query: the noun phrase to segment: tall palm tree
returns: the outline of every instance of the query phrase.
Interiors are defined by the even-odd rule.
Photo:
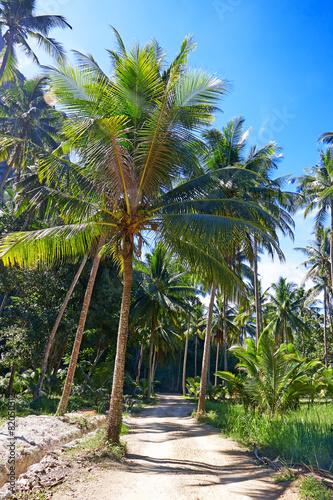
[[[177,320],[177,313],[184,312],[188,309],[189,303],[189,299],[194,297],[195,288],[186,284],[184,274],[175,263],[171,261],[171,255],[168,255],[165,246],[160,242],[151,254],[146,254],[147,265],[143,262],[138,262],[136,269],[136,273],[139,284],[134,302],[131,308],[131,316],[133,321],[138,320],[151,328],[148,373],[148,400],[150,402],[152,378],[153,354],[155,350],[155,343],[158,326],[162,316],[167,315],[173,315],[175,320]]]
[[[291,208],[294,195],[282,192],[283,179],[270,180],[271,171],[276,170],[280,155],[280,150],[273,141],[259,149],[255,146],[251,147],[246,155],[245,152],[246,140],[251,129],[243,131],[244,118],[236,117],[228,122],[221,132],[214,129],[203,134],[206,140],[208,156],[206,162],[209,169],[228,167],[238,167],[258,175],[249,182],[244,182],[244,170],[237,178],[230,169],[231,177],[228,182],[230,191],[234,196],[252,200],[273,215],[277,229],[293,238],[292,228],[294,223],[288,212]],[[273,258],[274,248],[268,245],[257,236],[249,235],[248,241],[244,248],[251,251],[247,255],[253,265],[255,298],[256,324],[256,341],[258,341],[261,331],[261,309],[259,289],[258,262],[259,247],[264,246]],[[285,259],[280,249],[276,250],[280,260]]]
[[[53,195],[65,224],[45,230],[8,235],[1,243],[1,254],[5,264],[35,265],[42,261],[51,262],[69,257],[75,259],[103,238],[105,243],[100,255],[108,253],[121,262],[123,277],[123,289],[114,372],[106,439],[118,443],[121,425],[124,373],[133,272],[133,258],[150,235],[165,242],[186,264],[198,273],[206,271],[216,280],[229,278],[231,273],[214,248],[214,242],[233,248],[238,237],[245,229],[260,233],[275,245],[276,236],[269,222],[271,217],[253,204],[216,195],[223,192],[222,172],[207,173],[185,182],[184,177],[191,164],[197,165],[193,147],[199,130],[210,124],[219,99],[226,89],[224,82],[200,70],[190,71],[187,64],[188,54],[196,47],[191,38],[186,38],[181,46],[180,52],[167,68],[164,64],[165,55],[155,41],[142,46],[134,45],[128,52],[116,30],[118,52],[111,53],[114,70],[111,78],[107,77],[94,60],[78,53],[79,67],[66,66],[51,72],[52,91],[56,94],[58,105],[68,114],[63,129],[63,141],[74,162],[62,155],[41,153],[39,160],[39,176],[45,183],[39,197],[35,196],[34,203],[44,203],[47,196]],[[61,182],[55,185],[59,170],[70,170],[73,180],[69,190],[62,190]]]
[[[6,160],[8,164],[7,169],[0,183],[0,192],[1,192],[11,170],[15,170],[18,179],[27,166],[33,165],[36,151],[43,149],[50,151],[55,150],[59,144],[57,137],[62,122],[62,114],[46,103],[44,96],[48,86],[47,77],[37,77],[25,80],[17,78],[7,86],[0,86],[0,137],[1,159]]]
[[[294,237],[293,232],[294,222],[290,214],[295,210],[296,195],[294,193],[282,191],[282,188],[286,180],[286,177],[271,179],[271,172],[277,168],[280,157],[279,149],[275,143],[270,143],[258,150],[255,146],[251,148],[243,165],[243,168],[257,173],[260,177],[259,181],[256,186],[249,186],[244,196],[249,196],[253,199],[264,209],[274,216],[276,223],[276,229],[280,231],[284,236]],[[257,345],[263,328],[262,321],[262,308],[258,269],[259,255],[263,247],[273,258],[274,254],[274,249],[264,244],[258,237],[252,238],[253,246],[253,258],[251,262],[253,266],[253,273],[256,322],[256,341]],[[277,252],[280,261],[284,261],[284,257],[281,251]]]
[[[315,228],[323,227],[328,214],[330,221],[330,264],[331,284],[333,281],[333,241],[332,237],[333,231],[333,146],[329,146],[325,151],[320,151],[320,161],[316,166],[305,169],[306,174],[298,179],[298,189],[304,195],[303,204],[305,208],[304,216],[316,208],[318,209],[315,219]]]
[[[5,42],[5,46],[2,52],[2,59],[0,67],[0,81],[9,76],[15,74],[17,58],[16,53],[16,46],[21,47],[27,55],[39,64],[38,58],[29,43],[29,39],[33,39],[51,55],[59,61],[64,60],[64,51],[61,44],[52,38],[48,37],[49,31],[53,28],[62,28],[71,27],[64,17],[59,15],[35,15],[36,4],[36,0],[0,0],[0,25],[1,35]]]
[[[279,281],[271,286],[275,293],[274,295],[269,293],[267,295],[269,299],[269,303],[267,305],[267,313],[269,322],[264,331],[270,331],[275,338],[275,343],[293,342],[293,335],[296,330],[301,331],[309,332],[309,328],[298,315],[299,309],[300,298],[297,293],[297,286],[295,283],[289,282],[284,278],[280,277]]]
[[[267,180],[261,177],[261,170],[266,171],[275,164],[277,153],[276,143],[270,143],[260,150],[253,147],[245,158],[244,149],[249,131],[243,132],[244,118],[237,117],[227,123],[221,132],[215,129],[204,133],[204,137],[206,141],[206,149],[204,153],[205,170],[211,171],[222,170],[225,175],[224,181],[225,195],[241,200],[249,200],[257,206],[260,199],[258,195],[259,187],[262,192],[267,191]],[[272,254],[274,249],[282,259],[283,255],[276,241],[276,246],[261,239],[259,235],[255,238],[252,230],[248,233],[244,231],[234,247],[228,249],[224,248],[220,257],[229,262],[235,260],[235,256],[242,251],[251,262],[256,261],[256,252],[253,252],[252,239],[256,244],[257,238]],[[208,367],[212,310],[215,298],[211,294],[207,318],[207,323],[198,408],[199,413],[204,411],[206,386],[206,371]],[[239,293],[241,281],[229,280],[223,283],[224,293],[228,287],[228,293],[234,294],[237,287]],[[274,229],[283,227],[276,215],[280,217],[279,210],[274,210]],[[257,321],[257,329],[259,332],[259,318],[260,314],[258,301],[256,301]],[[216,283],[211,285],[211,293],[216,293]],[[261,205],[264,211],[268,213],[267,207]],[[252,196],[248,195],[251,189]],[[271,200],[272,195],[268,195]]]
[[[324,313],[324,323],[323,327],[324,335],[324,358],[326,369],[328,366],[327,338],[327,310],[329,291],[331,287],[331,274],[330,251],[330,245],[331,233],[328,228],[319,227],[316,232],[315,236],[315,240],[311,240],[305,248],[295,248],[303,253],[309,258],[301,264],[308,270],[303,280],[304,282],[310,279],[314,282],[314,286],[311,290],[311,297],[314,297],[323,291],[324,295],[323,307]]]

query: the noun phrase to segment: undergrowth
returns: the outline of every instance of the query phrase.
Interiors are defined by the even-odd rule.
[[[325,405],[317,404],[309,408],[303,406],[302,408],[272,419],[269,415],[246,412],[244,407],[240,405],[222,404],[206,401],[206,415],[199,416],[199,421],[210,424],[221,429],[223,433],[236,439],[247,446],[255,444],[260,448],[261,453],[273,457],[277,457],[286,464],[293,463],[303,463],[313,467],[333,471],[333,404]]]
[[[301,483],[299,491],[302,499],[307,500],[333,500],[333,491],[328,489],[326,485],[322,482],[318,481],[317,479],[312,476],[308,476]]]
[[[121,461],[124,457],[126,453],[126,445],[121,442],[117,445],[111,444],[105,441],[105,425],[103,427],[87,435],[83,438],[79,440],[78,444],[74,447],[68,448],[64,453],[69,456],[74,456],[78,454],[85,455],[88,460],[97,461],[100,459],[107,458],[118,461]],[[122,425],[121,435],[126,435],[128,432],[128,426]]]

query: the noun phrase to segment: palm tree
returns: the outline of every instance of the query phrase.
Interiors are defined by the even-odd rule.
[[[73,280],[64,300],[57,317],[45,347],[45,351],[38,382],[34,395],[34,400],[36,400],[40,397],[43,383],[47,368],[49,357],[59,325],[78,280],[82,272],[87,260],[88,256],[88,251],[83,258],[81,263]]]
[[[270,143],[260,150],[253,147],[245,159],[244,149],[249,131],[243,132],[244,118],[237,117],[227,123],[222,132],[214,129],[203,134],[206,141],[206,151],[204,151],[205,169],[209,171],[222,170],[224,174],[224,180],[225,196],[250,201],[257,207],[261,206],[264,211],[273,214],[274,221],[270,219],[275,229],[284,229],[285,222],[281,216],[280,210],[269,211],[265,205],[258,203],[259,198],[258,192],[264,192],[266,200],[270,199],[271,205],[273,197],[271,185],[269,197],[267,193],[267,177],[261,178],[262,171],[266,172],[276,164],[277,150],[275,143]],[[274,240],[276,245],[272,245],[258,235],[255,238],[252,230],[248,233],[244,231],[233,247],[228,249],[224,248],[221,255],[221,249],[217,249],[220,254],[219,258],[231,262],[235,261],[235,256],[244,253],[250,261],[257,262],[256,241],[258,241],[272,253],[276,251],[282,260],[283,255],[278,245],[278,239]],[[207,323],[198,408],[199,413],[204,411],[206,386],[206,370],[208,369],[211,323],[212,316],[210,312],[213,308],[215,297],[211,295],[207,319]],[[242,287],[240,280],[234,280],[235,276],[232,272],[233,279],[223,283],[223,289],[228,288],[228,294],[233,295],[238,287],[238,294]],[[257,332],[259,332],[259,324],[260,308],[256,299],[257,323]],[[211,294],[216,293],[216,283],[211,285]],[[255,243],[253,253],[252,239]],[[257,269],[255,269],[255,280],[257,277]],[[278,197],[274,191],[274,200]],[[258,290],[258,283],[255,288]]]
[[[322,134],[321,134],[319,138],[318,137],[318,142],[322,142],[326,144],[332,144],[333,142],[333,132],[326,132]]]
[[[275,295],[268,293],[269,301],[267,305],[267,314],[269,322],[264,331],[268,331],[272,333],[275,338],[276,345],[280,341],[281,343],[293,341],[293,335],[296,330],[301,331],[308,332],[309,328],[298,315],[299,309],[300,298],[297,294],[297,286],[295,283],[289,282],[289,284],[285,278],[280,277],[279,282],[272,284],[271,288],[275,291]]]
[[[319,208],[315,218],[315,228],[323,227],[325,221],[328,213],[330,218],[330,264],[331,284],[333,281],[333,241],[332,237],[333,231],[333,146],[329,146],[326,151],[320,151],[320,160],[318,165],[305,169],[306,174],[298,179],[298,190],[302,192],[304,196],[303,206],[306,206],[304,214],[304,217],[315,208]]]
[[[239,331],[234,322],[235,316],[235,309],[228,303],[227,294],[219,291],[216,298],[216,304],[213,313],[212,329],[214,337],[214,340],[217,346],[217,359],[216,366],[218,362],[219,345],[222,344],[223,350],[224,370],[227,371],[227,347],[228,343],[240,340]],[[215,371],[217,371],[217,367]]]
[[[270,177],[272,170],[276,169],[280,158],[279,149],[275,143],[270,143],[258,150],[256,146],[252,147],[243,165],[245,169],[255,172],[260,176],[259,181],[256,186],[250,186],[244,194],[254,200],[264,209],[274,216],[276,223],[276,229],[280,231],[284,236],[294,237],[293,232],[294,222],[289,212],[295,211],[296,196],[294,193],[281,191],[286,179],[285,177],[274,179]],[[273,259],[274,253],[274,249],[270,246],[265,245],[258,237],[252,238],[253,246],[253,257],[251,262],[253,266],[253,280],[255,303],[256,327],[256,341],[257,345],[263,328],[262,321],[262,307],[258,269],[259,255],[263,246]],[[284,261],[284,256],[279,249],[277,253],[280,261]]]
[[[227,123],[221,132],[214,129],[203,134],[206,140],[208,157],[206,161],[208,169],[213,169],[227,167],[240,167],[244,170],[237,176],[229,169],[232,177],[228,181],[230,191],[233,196],[237,196],[243,199],[251,199],[274,217],[276,228],[284,234],[293,237],[292,228],[294,223],[287,211],[292,208],[295,196],[291,193],[284,193],[281,189],[285,178],[270,180],[271,171],[277,168],[277,164],[280,157],[280,150],[273,141],[258,150],[256,146],[251,147],[246,156],[244,150],[250,130],[243,131],[244,118],[237,117]],[[256,321],[256,341],[258,341],[261,331],[261,310],[258,273],[258,255],[260,251],[258,246],[263,246],[273,256],[275,250],[282,261],[284,257],[279,247],[275,249],[260,239],[259,234],[255,239],[251,233],[243,250],[247,247],[247,256],[253,265]],[[245,170],[257,174],[244,183]]]
[[[184,312],[188,309],[189,299],[194,297],[195,288],[186,284],[184,274],[167,253],[165,246],[160,242],[155,248],[152,254],[146,254],[146,258],[147,264],[138,261],[136,268],[136,273],[138,282],[138,287],[134,303],[132,304],[131,311],[132,321],[141,320],[142,323],[150,327],[151,332],[150,337],[149,362],[148,369],[148,379],[149,385],[147,398],[150,402],[152,378],[153,356],[155,350],[156,336],[158,327],[163,315],[173,316],[175,321],[177,321],[177,313]]]
[[[323,328],[324,332],[324,348],[325,366],[328,367],[327,336],[327,313],[328,295],[330,287],[331,272],[330,253],[330,241],[331,237],[330,230],[326,228],[319,227],[316,232],[315,236],[315,240],[310,241],[308,245],[304,248],[297,248],[295,249],[301,251],[309,258],[301,264],[308,270],[303,281],[310,279],[314,282],[315,286],[311,290],[311,298],[316,296],[323,291],[324,295],[323,307],[324,313],[324,324]]]
[[[1,192],[11,170],[15,169],[18,180],[27,166],[33,165],[36,151],[43,149],[50,151],[55,150],[59,144],[57,137],[61,124],[62,114],[46,103],[44,96],[48,85],[46,77],[36,77],[28,80],[17,78],[8,87],[0,86],[0,149],[1,159],[6,160],[8,164],[7,169],[0,183],[0,192]]]
[[[227,372],[217,372],[218,376],[232,384],[236,384],[244,404],[267,413],[272,417],[295,407],[300,399],[311,392],[311,376],[313,369],[322,364],[317,360],[308,362],[301,358],[293,346],[284,344],[277,348],[273,339],[266,333],[262,333],[257,347],[251,339],[246,340],[246,347],[234,346],[230,350],[241,360],[236,367],[247,375],[245,379]]]
[[[190,267],[198,273],[206,271],[216,280],[230,278],[230,272],[215,250],[213,241],[232,248],[238,234],[247,229],[264,235],[275,245],[276,237],[269,224],[270,216],[252,204],[217,196],[223,189],[220,172],[207,173],[185,182],[184,177],[190,165],[198,163],[192,148],[199,130],[210,124],[219,98],[226,90],[224,82],[200,70],[190,71],[187,66],[188,55],[195,46],[191,38],[185,38],[179,53],[169,67],[164,67],[164,55],[156,41],[142,47],[137,45],[127,51],[118,33],[115,31],[119,51],[111,53],[114,69],[112,77],[108,78],[93,59],[78,54],[80,66],[76,68],[67,66],[51,72],[52,91],[56,94],[58,105],[68,114],[63,129],[63,141],[76,163],[56,153],[52,154],[40,153],[38,173],[45,184],[39,197],[35,195],[35,203],[43,203],[51,194],[61,212],[63,225],[43,230],[8,235],[1,243],[1,254],[5,264],[34,265],[42,261],[51,262],[69,257],[75,259],[104,238],[105,244],[101,254],[110,254],[121,262],[123,277],[123,289],[114,372],[106,439],[118,443],[121,425],[124,373],[133,272],[133,258],[150,234],[161,240]],[[69,170],[72,176],[71,190],[62,190],[61,182],[56,185],[59,170]]]
[[[49,31],[53,28],[62,28],[71,27],[64,17],[59,15],[41,15],[39,16],[35,14],[35,0],[0,0],[0,23],[1,35],[5,42],[5,46],[2,52],[2,60],[0,68],[0,81],[9,76],[15,74],[17,57],[15,48],[18,46],[22,48],[27,55],[39,64],[38,58],[29,44],[29,38],[33,39],[51,55],[59,61],[64,60],[64,51],[60,43],[52,38],[48,37]]]

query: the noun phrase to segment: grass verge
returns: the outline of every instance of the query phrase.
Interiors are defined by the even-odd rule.
[[[210,424],[221,429],[224,434],[234,438],[246,446],[251,446],[255,443],[263,454],[273,457],[277,457],[286,464],[297,463],[303,463],[309,466],[333,472],[333,404],[325,405],[316,404],[309,408],[304,405],[301,409],[293,411],[273,419],[269,416],[264,414],[259,415],[252,412],[246,412],[243,406],[226,404],[214,403],[206,401],[206,415],[199,416],[199,421]]]
[[[299,489],[300,495],[303,500],[333,500],[333,491],[328,489],[326,485],[322,482],[320,482],[313,477],[314,476],[309,476],[304,479],[301,484]]]

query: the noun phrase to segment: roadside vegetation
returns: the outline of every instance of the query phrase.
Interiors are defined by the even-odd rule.
[[[292,191],[285,178],[277,177],[282,149],[273,140],[260,147],[251,143],[244,116],[233,117],[219,130],[211,127],[228,91],[228,83],[201,69],[192,70],[189,60],[195,44],[192,37],[185,37],[172,61],[156,41],[126,47],[119,33],[113,28],[115,48],[108,51],[113,71],[108,76],[93,58],[77,52],[75,65],[67,65],[63,45],[47,36],[53,27],[71,27],[62,16],[44,16],[35,20],[35,1],[8,2],[0,1],[0,22],[4,30],[0,82],[0,419],[6,420],[8,397],[15,395],[17,416],[36,414],[58,414],[89,408],[109,415],[104,438],[107,445],[119,446],[123,414],[153,401],[155,391],[178,392],[198,398],[198,418],[221,428],[223,432],[286,463],[303,463],[332,473],[333,371],[333,246],[332,242],[333,214],[333,132],[321,135],[318,163],[293,180],[297,188]],[[260,279],[260,256],[264,252],[283,261],[280,236],[293,238],[296,211],[316,212],[313,240],[304,248],[304,283],[300,287],[283,276],[264,291]],[[29,55],[34,55],[27,41],[34,35],[56,60],[58,65],[42,76],[27,80],[15,67],[15,48],[23,43]],[[203,296],[209,297],[207,309],[203,304]]]
[[[307,402],[302,402],[298,410],[290,410],[285,414],[272,418],[268,415],[246,410],[243,405],[237,404],[220,403],[207,401],[206,406],[207,414],[199,417],[200,422],[208,423],[221,429],[222,433],[235,439],[252,449],[255,444],[260,452],[260,456],[267,456],[273,460],[277,458],[286,465],[303,464],[313,467],[333,472],[333,459],[332,455],[333,437],[332,433],[333,405],[324,403],[316,403],[309,408]]]

